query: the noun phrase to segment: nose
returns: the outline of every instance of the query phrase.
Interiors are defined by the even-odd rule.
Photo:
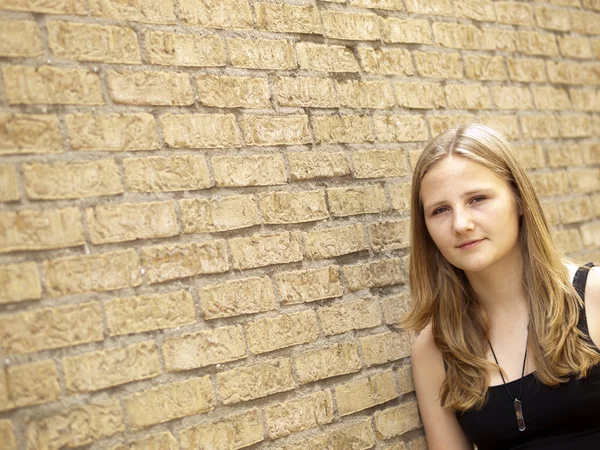
[[[473,229],[474,227],[471,216],[465,209],[461,208],[455,208],[453,216],[453,230],[456,234],[460,234]]]

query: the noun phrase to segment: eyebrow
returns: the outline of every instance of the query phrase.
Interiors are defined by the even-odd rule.
[[[483,188],[471,190],[466,192],[461,195],[461,197],[469,197],[475,194],[480,193],[487,193],[493,189],[489,188],[485,187],[487,188]],[[440,206],[447,203],[447,200],[441,200],[434,203],[427,205],[423,205],[423,210],[426,210]]]

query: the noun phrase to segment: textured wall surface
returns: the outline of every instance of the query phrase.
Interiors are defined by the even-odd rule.
[[[573,257],[600,262],[600,2],[596,0],[553,0],[546,2],[455,0],[0,0],[0,447],[7,450],[85,447],[89,449],[360,449],[413,450],[425,448],[407,359],[413,336],[396,326],[409,301],[406,283],[411,168],[425,142],[450,125],[478,121],[496,128],[514,142],[532,177],[562,248]]]

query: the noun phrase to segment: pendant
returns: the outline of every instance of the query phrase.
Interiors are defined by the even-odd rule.
[[[514,407],[519,431],[523,431],[527,428],[526,427],[523,415],[522,405],[520,400],[518,399],[514,399]]]

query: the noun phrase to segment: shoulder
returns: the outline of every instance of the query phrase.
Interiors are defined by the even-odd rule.
[[[585,307],[590,337],[597,347],[600,347],[600,267],[593,267],[588,274],[585,290]]]
[[[420,333],[413,343],[411,358],[413,377],[415,379],[417,391],[420,388],[435,391],[436,397],[445,378],[445,371],[442,354],[435,344],[431,327],[431,325],[427,325]]]
[[[412,347],[411,359],[415,364],[415,359],[418,364],[428,364],[438,362],[442,363],[443,368],[442,354],[435,344],[431,326],[429,323],[419,334],[415,340]]]

